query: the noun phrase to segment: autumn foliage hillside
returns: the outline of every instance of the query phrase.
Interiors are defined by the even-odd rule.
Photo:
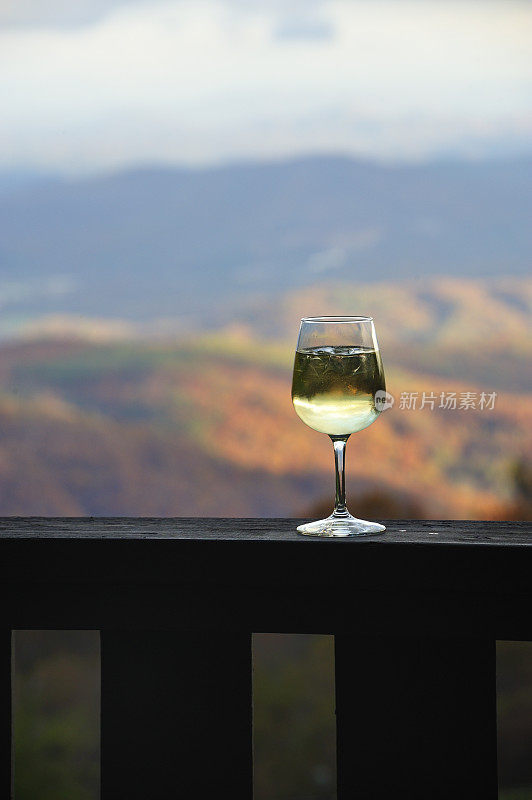
[[[496,283],[441,279],[410,287],[374,284],[360,287],[318,287],[285,296],[270,316],[258,308],[244,308],[240,319],[222,329],[185,339],[75,337],[71,329],[6,343],[0,350],[0,514],[190,515],[304,515],[332,493],[332,460],[328,438],[305,427],[296,416],[290,402],[291,365],[299,317],[305,313],[373,311],[379,333],[389,389],[396,402],[372,427],[350,439],[348,455],[349,494],[353,511],[371,495],[384,508],[414,507],[422,517],[499,518],[512,502],[512,469],[526,458],[532,414],[532,396],[526,388],[528,358],[525,305],[529,286],[523,279]],[[456,392],[457,408],[440,408],[441,398]],[[407,408],[406,396],[416,396],[416,407]],[[421,409],[423,394],[436,399]]]

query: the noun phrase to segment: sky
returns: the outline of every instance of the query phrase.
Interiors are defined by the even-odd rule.
[[[268,159],[314,153],[339,153],[386,161],[420,160],[451,156],[481,158],[518,155],[532,151],[532,1],[517,0],[0,0],[0,169],[36,169],[76,175],[156,162],[199,165],[254,159]]]

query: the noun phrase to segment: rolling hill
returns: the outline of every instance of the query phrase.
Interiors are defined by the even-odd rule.
[[[351,439],[348,451],[348,472],[352,511],[370,493],[380,493],[383,508],[392,500],[416,505],[424,517],[498,518],[511,500],[510,468],[527,457],[532,406],[527,367],[530,357],[524,304],[531,285],[524,279],[500,282],[439,279],[410,287],[395,284],[321,287],[288,294],[278,306],[278,322],[273,337],[268,314],[213,333],[187,339],[132,339],[91,341],[67,335],[14,341],[0,349],[0,514],[288,515],[308,512],[315,503],[332,497],[332,458],[327,438],[306,428],[295,416],[290,401],[291,366],[298,316],[302,309],[349,306],[363,298],[376,311],[388,385],[397,402],[372,427]],[[494,409],[458,409],[401,409],[401,393],[432,393],[436,398],[451,393],[497,393]]]

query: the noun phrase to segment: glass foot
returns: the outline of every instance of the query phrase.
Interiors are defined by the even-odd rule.
[[[304,524],[297,527],[297,531],[301,534],[309,536],[324,537],[339,537],[372,535],[383,533],[386,527],[378,523],[358,519],[350,515],[342,516],[334,516],[334,514],[329,517],[321,520]]]

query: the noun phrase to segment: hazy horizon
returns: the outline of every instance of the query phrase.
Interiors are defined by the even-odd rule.
[[[31,189],[34,180],[56,180],[72,183],[117,177],[122,175],[159,172],[193,174],[228,171],[239,169],[265,168],[309,162],[322,161],[353,163],[364,167],[388,169],[399,171],[410,168],[450,167],[464,165],[509,165],[532,162],[532,148],[529,152],[510,154],[485,155],[477,158],[473,154],[455,155],[444,152],[435,154],[422,158],[387,159],[347,153],[330,151],[316,152],[312,151],[261,158],[255,157],[245,157],[201,163],[191,163],[158,159],[142,160],[82,172],[59,168],[49,169],[36,166],[5,166],[0,164],[0,193],[4,187],[7,193],[11,188],[16,189],[27,182]],[[2,180],[6,180],[6,186],[2,186]]]

